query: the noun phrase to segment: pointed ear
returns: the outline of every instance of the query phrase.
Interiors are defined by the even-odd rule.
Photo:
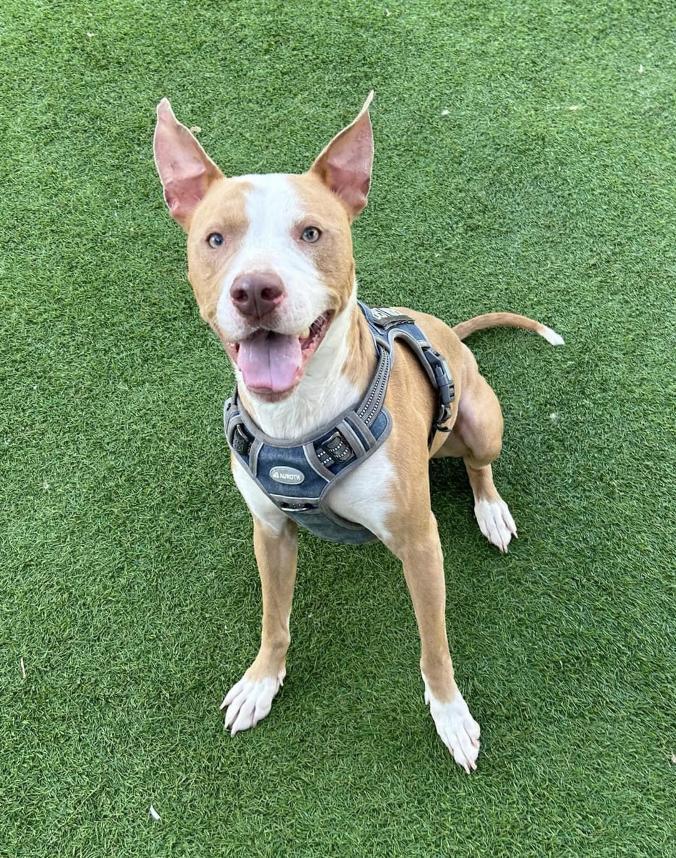
[[[212,181],[222,177],[222,173],[206,154],[192,133],[176,119],[168,99],[164,98],[157,106],[157,121],[154,136],[154,156],[156,168],[163,186],[164,197],[172,217],[187,231],[193,212],[205,194]]]
[[[366,205],[370,186],[373,156],[373,135],[368,109],[373,97],[372,90],[355,120],[338,134],[321,153],[312,166],[310,172],[315,174],[335,193],[341,198],[352,218],[356,217]]]

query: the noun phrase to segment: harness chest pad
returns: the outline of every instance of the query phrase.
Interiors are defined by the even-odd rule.
[[[376,536],[361,525],[338,516],[328,507],[327,496],[336,483],[375,452],[385,441],[391,429],[391,417],[384,404],[392,366],[394,340],[403,338],[419,360],[438,395],[439,408],[430,433],[430,443],[437,430],[445,431],[441,425],[450,415],[454,395],[453,382],[444,358],[431,347],[424,334],[411,318],[390,308],[370,308],[358,302],[372,332],[377,360],[376,370],[362,401],[311,435],[294,442],[279,441],[263,433],[240,404],[236,391],[225,404],[224,421],[227,441],[238,461],[279,509],[303,527],[328,540],[342,543],[359,544],[374,540]]]

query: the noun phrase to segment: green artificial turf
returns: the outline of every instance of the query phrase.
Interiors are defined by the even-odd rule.
[[[0,590],[0,856],[63,856],[665,856],[674,854],[674,578],[673,298],[675,281],[674,32],[671,4],[640,2],[401,2],[62,2],[4,0],[0,14],[0,280],[0,483],[2,488]],[[415,623],[398,563],[381,547],[347,548],[302,537],[287,681],[266,722],[233,740],[223,731],[217,705],[256,652],[261,604],[248,515],[229,474],[220,413],[233,378],[219,343],[200,321],[185,275],[184,237],[165,211],[150,152],[155,103],[164,95],[227,173],[303,170],[333,134],[353,117],[372,86],[376,160],[370,206],[354,228],[361,294],[369,303],[411,305],[454,322],[487,310],[512,309],[544,320],[567,338],[563,350],[516,331],[477,334],[470,343],[503,404],[507,433],[495,480],[518,522],[520,538],[505,558],[486,543],[473,520],[469,488],[459,462],[433,464],[433,497],[446,557],[449,631],[459,683],[483,730],[479,772],[470,778],[454,765],[423,706]],[[148,820],[151,802],[162,821]]]

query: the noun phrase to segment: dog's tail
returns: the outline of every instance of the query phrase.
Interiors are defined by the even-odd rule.
[[[563,338],[551,328],[537,321],[521,315],[505,312],[497,312],[477,316],[454,326],[453,330],[462,341],[472,334],[478,331],[495,327],[508,327],[519,328],[535,332],[544,338],[551,344],[556,346],[565,344]]]

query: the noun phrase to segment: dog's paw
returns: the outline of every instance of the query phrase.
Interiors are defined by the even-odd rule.
[[[230,689],[220,707],[221,711],[226,710],[224,723],[225,729],[230,729],[232,737],[241,731],[252,728],[260,721],[267,716],[270,711],[273,700],[284,680],[285,670],[276,676],[269,676],[258,679],[250,679],[245,675]]]
[[[474,511],[480,530],[485,537],[502,552],[507,552],[512,536],[517,537],[517,528],[507,505],[502,499],[491,501],[482,498],[475,504]]]
[[[480,748],[480,728],[478,723],[474,720],[464,699],[458,689],[453,701],[445,703],[437,700],[425,683],[425,701],[429,706],[430,710],[437,732],[441,739],[453,756],[456,763],[462,767],[468,774],[477,768],[476,762]]]

